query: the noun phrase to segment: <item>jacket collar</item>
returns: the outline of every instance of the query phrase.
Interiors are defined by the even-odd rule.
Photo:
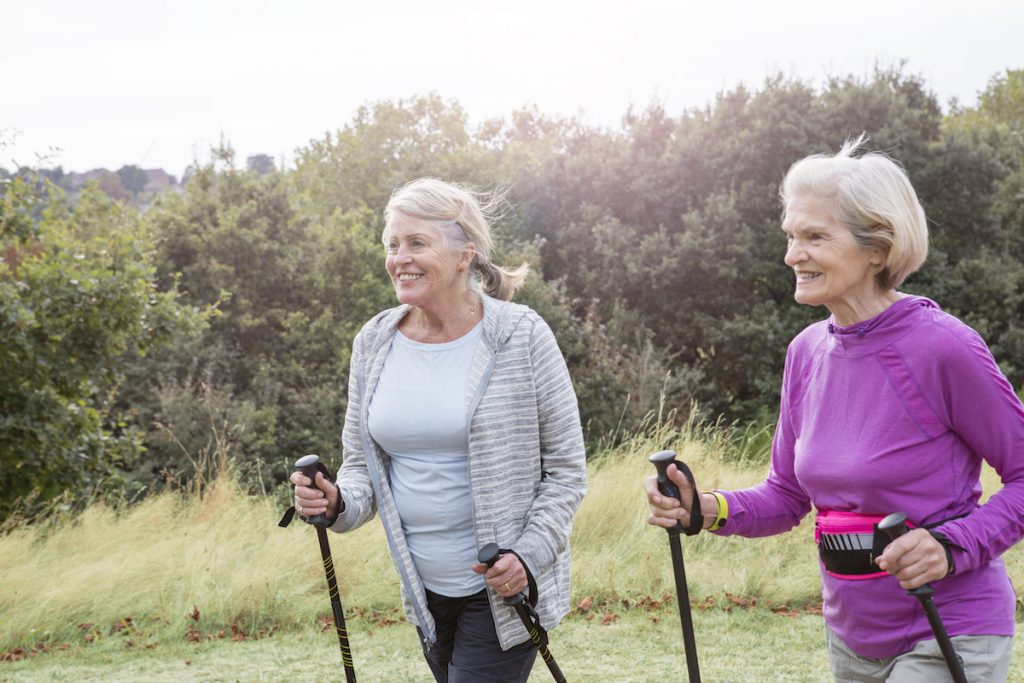
[[[528,310],[525,306],[499,300],[485,295],[481,295],[483,310],[483,338],[492,350],[496,350],[506,342]],[[385,344],[389,344],[397,330],[398,325],[411,309],[410,305],[403,304],[379,314],[375,337],[372,342],[371,355],[376,356]]]

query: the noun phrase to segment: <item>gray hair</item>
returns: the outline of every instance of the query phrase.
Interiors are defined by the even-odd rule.
[[[439,230],[448,248],[458,252],[464,251],[468,243],[474,243],[475,251],[470,270],[470,286],[473,290],[499,299],[510,300],[522,285],[530,268],[526,262],[514,269],[499,266],[491,261],[493,245],[489,220],[500,218],[506,203],[504,192],[479,193],[451,183],[432,178],[422,178],[412,181],[395,191],[384,210],[385,225],[382,236],[384,244],[389,243],[391,217],[397,212],[415,218],[432,222]]]
[[[925,214],[903,166],[882,152],[869,152],[856,156],[868,139],[863,133],[857,139],[848,139],[834,156],[822,154],[805,157],[791,166],[781,184],[779,192],[784,218],[789,202],[796,197],[814,196],[829,201],[835,218],[850,231],[858,244],[867,249],[876,249],[884,255],[884,267],[876,277],[881,289],[890,290],[898,286],[924,263],[928,250],[928,232]]]

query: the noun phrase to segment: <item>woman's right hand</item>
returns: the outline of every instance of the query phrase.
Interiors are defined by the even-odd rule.
[[[322,514],[332,521],[337,516],[340,504],[340,496],[337,486],[333,483],[325,479],[322,473],[318,471],[315,476],[315,487],[308,477],[297,471],[291,474],[290,481],[295,485],[294,502],[298,514],[307,518]]]
[[[679,489],[682,499],[682,503],[673,496],[666,496],[659,491],[655,474],[647,478],[644,485],[651,514],[647,520],[649,524],[666,528],[673,528],[677,522],[688,528],[690,521],[690,511],[692,504],[693,490],[685,476],[677,468],[674,464],[670,464],[666,471],[669,478]],[[704,515],[704,528],[710,527],[714,522],[717,509],[717,500],[710,494],[701,494],[701,508]],[[711,510],[710,519],[707,511]]]

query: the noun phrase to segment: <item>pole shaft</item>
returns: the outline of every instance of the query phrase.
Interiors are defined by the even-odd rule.
[[[348,639],[347,630],[330,550],[325,527],[316,524],[317,535],[320,547],[331,602],[333,617],[338,638],[347,683],[356,683],[356,677]]]
[[[672,558],[683,637],[689,683],[700,683],[700,678],[691,609],[679,536],[679,532],[675,530],[669,530],[670,547]]]
[[[541,642],[540,635],[535,625],[527,612],[526,608],[521,602],[513,606],[516,612],[537,648],[540,655],[557,683],[566,683],[565,677],[547,647]]]
[[[927,583],[905,592],[918,599],[924,610],[941,651],[955,683],[967,683],[966,675],[963,670],[962,661],[956,653],[951,640],[946,630],[932,598],[934,591],[933,587]],[[890,514],[878,523],[878,528],[888,535],[891,541],[895,541],[909,532],[905,512],[899,511]]]
[[[932,598],[930,594],[916,596],[922,605],[953,679],[955,683],[968,683],[963,669],[961,660],[955,651],[951,640],[946,630]]]

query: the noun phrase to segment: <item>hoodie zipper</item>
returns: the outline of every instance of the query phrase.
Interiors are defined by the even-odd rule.
[[[423,641],[425,648],[429,651],[436,644],[436,634],[435,629],[426,626],[433,621],[425,618],[422,605],[412,588],[412,582],[403,556],[399,552],[389,523],[383,523],[384,528],[392,554],[399,559],[397,563],[403,584],[407,587],[412,605],[423,634]],[[380,474],[375,463],[370,467],[370,453],[376,452],[369,440],[366,427],[369,402],[365,392],[365,378],[364,371],[361,367],[358,381],[360,394],[362,398],[361,413],[361,437],[369,472],[376,492],[383,491]]]

